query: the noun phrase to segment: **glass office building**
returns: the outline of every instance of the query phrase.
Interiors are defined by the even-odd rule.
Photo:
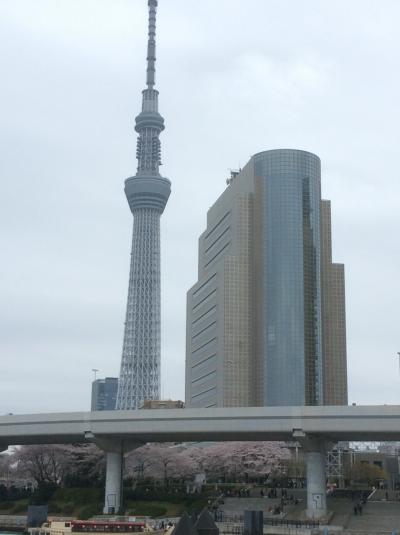
[[[194,407],[347,404],[347,380],[344,288],[344,269],[342,265],[332,263],[331,248],[330,203],[321,199],[320,159],[315,155],[304,151],[283,149],[262,152],[252,157],[243,170],[233,174],[226,190],[208,211],[207,228],[199,240],[199,280],[187,293],[186,405]]]
[[[107,377],[103,379],[97,379],[92,382],[91,409],[91,411],[100,411],[115,410],[117,393],[118,387],[118,378]]]
[[[262,264],[259,285],[261,290],[263,323],[260,329],[263,335],[263,374],[264,378],[263,405],[297,405],[320,404],[322,400],[321,310],[320,259],[320,162],[318,157],[307,152],[291,150],[277,150],[257,154],[254,158],[255,180],[259,182],[260,195],[256,202],[260,202],[262,237],[259,241],[262,251],[261,256]],[[284,382],[276,379],[285,377]]]

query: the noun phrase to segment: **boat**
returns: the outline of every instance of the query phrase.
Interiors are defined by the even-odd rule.
[[[167,533],[164,529],[160,530],[154,529],[144,520],[125,521],[107,520],[84,520],[52,521],[44,523],[41,527],[29,528],[28,531],[30,535],[59,535],[82,534],[88,533],[105,535],[138,533],[151,533],[154,535],[163,535]]]

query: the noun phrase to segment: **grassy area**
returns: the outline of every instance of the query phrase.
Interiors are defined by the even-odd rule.
[[[180,516],[183,511],[200,511],[206,505],[209,495],[171,495],[149,496],[144,498],[131,496],[126,492],[127,496],[124,502],[123,511],[132,515],[156,517],[171,516]],[[104,494],[104,490],[100,488],[65,488],[56,490],[48,501],[49,515],[75,517],[83,520],[102,513]],[[14,501],[0,502],[0,514],[9,514],[22,515],[26,514],[29,503],[29,499]]]
[[[130,501],[125,504],[125,509],[130,515],[147,516],[155,517],[172,516],[172,517],[179,516],[185,509],[184,504],[179,504],[162,501]]]
[[[209,496],[189,496],[187,497],[182,497],[180,501],[156,500],[134,500],[130,499],[125,501],[124,508],[125,511],[132,515],[158,517],[169,516],[173,517],[180,516],[185,511],[193,511],[200,512],[207,504]]]
[[[49,510],[49,515],[72,516],[82,519],[86,519],[92,516],[102,513],[103,503],[103,490],[95,488],[84,489],[80,488],[70,488],[66,489],[57,489],[52,495],[48,502]],[[22,515],[26,514],[29,503],[29,498],[15,501],[6,501],[0,502],[0,514]]]
[[[52,497],[52,500],[66,502],[75,502],[81,504],[88,503],[101,502],[104,497],[104,490],[101,488],[60,488],[55,491]]]
[[[0,502],[0,515],[23,515],[26,513],[29,501],[28,499],[22,499],[15,501],[6,501]]]
[[[68,488],[64,489],[57,489],[52,496],[49,502],[49,514],[55,515],[60,514],[66,516],[73,516],[83,520],[102,513],[103,503],[103,490],[98,488]]]

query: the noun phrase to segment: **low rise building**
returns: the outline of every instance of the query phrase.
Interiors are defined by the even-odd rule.
[[[139,408],[142,409],[183,409],[185,406],[184,402],[180,400],[145,400]]]

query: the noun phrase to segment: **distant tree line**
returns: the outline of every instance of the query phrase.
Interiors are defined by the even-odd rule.
[[[125,486],[137,494],[143,489],[157,489],[160,494],[173,488],[183,490],[186,481],[194,481],[195,475],[203,474],[207,482],[220,484],[236,482],[241,483],[255,482],[264,483],[283,478],[301,479],[305,477],[305,467],[304,462],[292,458],[288,449],[284,443],[274,442],[224,442],[204,444],[169,444],[147,443],[126,454],[124,468]],[[105,480],[105,454],[93,444],[77,444],[73,445],[46,445],[24,446],[16,448],[10,453],[0,454],[0,502],[18,500],[29,496],[32,503],[43,503],[57,488],[103,488]],[[357,462],[346,467],[345,479],[351,484],[356,483],[372,486],[387,478],[387,474],[378,466]],[[25,479],[34,481],[36,490],[32,497],[32,491],[12,483]]]
[[[245,482],[262,478],[266,479],[272,475],[277,475],[282,469],[282,465],[289,462],[290,453],[283,443],[269,442],[227,442],[225,443],[212,443],[204,446],[175,444],[146,444],[132,451],[125,456],[124,476],[132,485],[150,481],[165,487],[175,483],[194,479],[197,474],[203,473],[208,480],[224,482],[231,481]],[[17,448],[10,454],[0,454],[0,479],[7,473],[9,479],[25,478],[35,480],[37,487],[100,487],[104,485],[105,473],[105,453],[92,444],[77,444],[75,445],[46,445],[24,446]]]

